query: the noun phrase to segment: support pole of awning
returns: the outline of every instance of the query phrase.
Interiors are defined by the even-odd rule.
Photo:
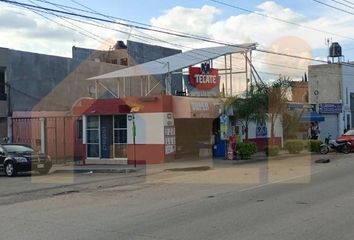
[[[226,73],[225,76],[225,80],[224,78],[225,82],[225,88],[226,98],[228,95],[228,78]],[[224,55],[224,64],[226,70],[227,68],[227,57],[228,56]]]
[[[248,59],[247,55],[247,51],[244,55],[245,59],[245,69],[246,85],[246,95],[248,98],[249,90],[249,86],[248,71],[248,63],[247,59]]]
[[[95,82],[95,98],[98,99],[98,85],[99,81],[97,79]]]
[[[171,95],[171,75],[170,66],[170,62],[166,62],[167,66],[167,72],[165,78],[165,91],[166,95]]]
[[[126,97],[126,79],[127,78],[123,77],[123,97]]]
[[[232,76],[232,54],[230,54],[230,64],[229,62],[230,66],[230,96],[234,95],[233,94],[233,84],[232,79],[233,81]]]

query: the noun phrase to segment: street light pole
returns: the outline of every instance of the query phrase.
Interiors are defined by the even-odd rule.
[[[135,116],[134,112],[132,112],[133,124],[132,130],[133,134],[133,152],[134,166],[136,169],[136,147],[135,149],[136,141],[136,129],[135,120]]]

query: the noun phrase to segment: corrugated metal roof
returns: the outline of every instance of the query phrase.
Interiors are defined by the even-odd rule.
[[[256,48],[256,43],[248,43],[232,46],[224,46],[195,49],[163,58],[138,65],[130,67],[115,71],[105,74],[90,78],[87,80],[94,80],[116,78],[131,77],[153,75],[159,75],[168,73],[183,69],[208,60],[218,58],[218,57],[233,53],[240,53],[249,51]]]

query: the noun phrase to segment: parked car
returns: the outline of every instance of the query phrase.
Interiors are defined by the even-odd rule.
[[[354,129],[349,129],[351,130],[346,131],[343,135],[337,138],[336,140],[341,142],[343,141],[347,141],[351,143],[352,148],[354,148]]]
[[[52,166],[52,162],[49,156],[37,152],[32,148],[30,146],[18,144],[0,144],[0,170],[3,170],[6,176],[10,177],[14,176],[19,172],[37,171],[41,174],[47,174],[50,170]]]

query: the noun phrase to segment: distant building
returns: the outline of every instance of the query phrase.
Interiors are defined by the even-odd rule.
[[[308,82],[306,81],[300,81],[296,82],[294,81],[293,80],[291,89],[292,97],[292,102],[301,103],[308,103],[309,101],[308,86]]]
[[[207,156],[211,157],[213,148],[219,143],[224,156],[226,143],[230,136],[236,134],[235,126],[228,126],[227,131],[221,125],[219,116],[223,111],[223,101],[220,97],[220,80],[222,75],[231,96],[233,83],[232,78],[233,72],[231,62],[228,69],[217,69],[213,63],[216,58],[231,59],[233,54],[243,54],[256,48],[254,43],[242,44],[238,47],[232,46],[220,46],[181,52],[181,50],[129,41],[125,44],[119,41],[114,48],[104,51],[73,47],[72,58],[67,58],[7,49],[0,49],[0,104],[0,137],[8,136],[12,142],[32,145],[36,149],[49,154],[57,161],[77,159],[85,163],[100,164],[123,164],[135,162],[142,163],[160,163],[184,156],[202,157]],[[267,138],[267,132],[255,129],[255,135]],[[258,126],[267,129],[263,122]],[[228,67],[226,62],[222,68]]]
[[[0,141],[5,137],[9,137],[14,142],[30,144],[37,148],[42,148],[53,156],[58,156],[59,152],[64,156],[73,157],[73,143],[67,141],[68,135],[72,140],[74,135],[80,132],[80,127],[73,124],[77,119],[72,116],[72,108],[83,99],[98,98],[102,99],[133,96],[146,96],[148,89],[147,81],[141,78],[130,79],[130,81],[117,83],[115,79],[105,81],[103,86],[92,81],[85,81],[85,79],[102,74],[182,52],[181,50],[168,48],[130,41],[126,45],[119,40],[114,48],[105,51],[75,47],[72,48],[72,58],[61,57],[22,51],[4,48],[0,48]],[[148,94],[149,96],[160,95],[165,89],[163,77],[158,75],[151,78],[148,86],[155,86]],[[172,91],[182,91],[182,77],[176,74],[172,78],[173,82]],[[43,142],[38,131],[43,117],[46,121],[46,143]],[[54,141],[60,142],[61,146],[51,147]]]
[[[323,140],[329,133],[334,138],[342,134],[345,129],[353,128],[354,124],[354,65],[335,63],[329,63],[331,64],[312,65],[308,67],[309,79],[309,100],[311,104],[316,104],[316,109],[318,113],[325,117],[325,121],[320,123],[321,132],[319,137]]]

